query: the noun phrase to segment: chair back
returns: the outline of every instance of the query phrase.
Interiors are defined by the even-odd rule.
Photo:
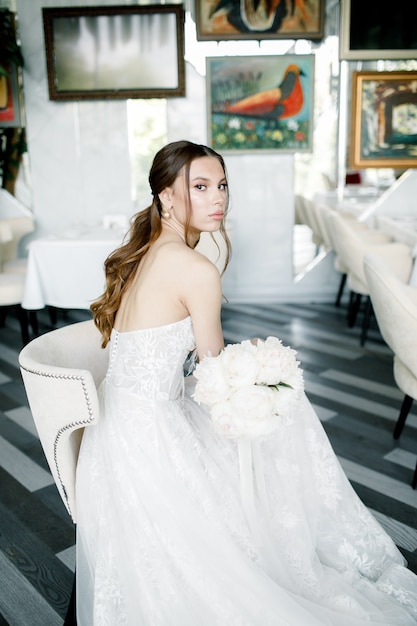
[[[369,293],[364,268],[364,256],[369,253],[377,255],[384,258],[390,269],[402,280],[408,280],[412,267],[412,255],[409,246],[400,242],[392,241],[384,233],[371,229],[365,232],[358,231],[344,218],[334,210],[329,216],[329,223],[336,252],[342,262],[360,285],[364,294]]]
[[[393,270],[376,255],[366,254],[364,261],[364,266],[372,304],[381,334],[384,340],[394,353],[394,358],[401,361],[415,378],[417,377],[417,288],[406,283],[399,278]]]
[[[14,260],[18,257],[18,250],[19,244],[23,237],[35,230],[35,225],[33,217],[23,216],[25,217],[6,218],[0,220],[2,228],[9,228],[11,233],[11,238],[8,238],[2,245],[2,262]]]
[[[329,231],[334,250],[346,268],[355,274],[360,273],[363,255],[360,244],[355,234],[345,220],[337,211],[333,210],[331,213],[327,213]]]
[[[101,336],[93,320],[73,324],[42,335],[28,343],[19,354],[19,362],[22,376],[31,411],[47,461],[61,497],[74,523],[76,522],[75,487],[76,469],[83,431],[85,427],[96,423],[99,417],[99,402],[97,390],[106,373],[108,361],[108,349],[101,349]]]

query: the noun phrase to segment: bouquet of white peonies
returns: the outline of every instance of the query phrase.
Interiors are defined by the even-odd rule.
[[[296,352],[289,347],[285,347],[278,338],[268,337],[265,341],[259,340],[256,346],[249,339],[237,344],[228,344],[217,357],[207,356],[195,367],[194,375],[197,380],[194,395],[195,402],[209,405],[216,430],[229,438],[254,438],[266,436],[275,430],[282,420],[290,420],[304,388],[303,374],[296,359]]]

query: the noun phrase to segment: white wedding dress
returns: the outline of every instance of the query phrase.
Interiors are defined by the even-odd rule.
[[[208,411],[195,403],[191,396],[194,377],[183,377],[183,364],[194,343],[191,318],[154,329],[112,333],[108,373],[101,388],[102,412],[98,424],[85,430],[79,460],[77,478],[77,596],[78,626],[355,626],[381,624],[392,626],[417,625],[417,577],[404,566],[404,558],[355,494],[341,468],[316,415],[307,399],[303,397],[295,418],[259,444],[257,470],[266,486],[265,497],[242,500],[238,445],[214,432]]]

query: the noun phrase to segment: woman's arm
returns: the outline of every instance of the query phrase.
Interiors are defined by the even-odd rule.
[[[198,253],[193,253],[199,255],[193,259],[192,266],[187,274],[187,282],[184,288],[184,304],[189,312],[192,320],[198,358],[201,360],[205,355],[217,356],[224,346],[223,335],[221,325],[221,309],[222,293],[221,280],[218,270],[214,264]]]

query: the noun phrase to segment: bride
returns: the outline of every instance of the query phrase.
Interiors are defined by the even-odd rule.
[[[199,362],[224,350],[220,317],[222,293],[218,268],[194,249],[202,232],[223,231],[229,195],[223,158],[210,148],[182,140],[167,145],[155,155],[149,178],[153,199],[151,206],[137,215],[132,225],[129,240],[106,260],[106,291],[91,308],[104,345],[110,342],[109,370],[100,390],[102,407],[100,421],[84,433],[77,471],[77,618],[79,626],[349,626],[370,625],[409,626],[417,624],[417,577],[408,569],[400,552],[354,493],[308,400],[303,393],[294,416],[257,444],[268,507],[256,493],[250,506],[242,498],[242,465],[237,444],[214,430],[209,410],[193,400],[193,376],[183,377],[183,364],[195,348]]]

